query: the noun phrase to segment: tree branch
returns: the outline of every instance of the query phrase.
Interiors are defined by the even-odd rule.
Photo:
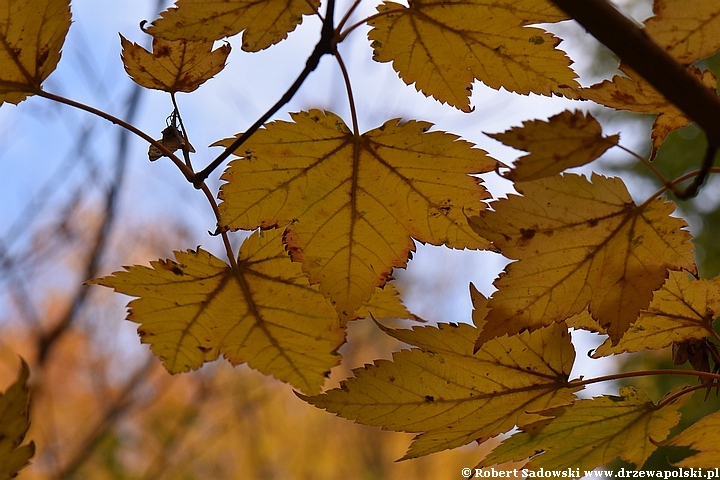
[[[651,40],[644,31],[605,0],[550,0],[558,7],[568,14],[598,40],[612,51],[670,101],[704,130],[710,145],[720,148],[720,98],[710,89],[705,86],[662,48]]]

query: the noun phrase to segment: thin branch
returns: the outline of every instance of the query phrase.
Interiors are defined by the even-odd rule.
[[[174,109],[174,114],[176,114],[179,121],[184,143],[182,147],[183,155],[186,164],[191,171],[193,171],[192,165],[188,150],[190,145],[189,138],[185,127],[179,110],[174,92],[170,93]]]
[[[352,14],[360,4],[362,0],[355,0],[354,2],[345,14],[339,23],[336,29],[336,31],[340,32],[343,28],[345,24],[349,19]]]
[[[650,196],[648,198],[643,204],[639,205],[639,208],[643,208],[645,207],[656,198],[663,194],[668,190],[673,188],[676,185],[684,181],[697,176],[701,174],[703,170],[696,170],[687,173],[671,181],[668,186],[664,186]],[[707,171],[707,173],[720,173],[720,167],[710,167]]]
[[[335,0],[329,0],[326,13],[326,17],[323,23],[321,37],[307,61],[303,70],[292,85],[276,103],[246,131],[241,135],[204,169],[196,174],[191,181],[195,187],[199,189],[208,176],[251,136],[283,106],[292,99],[312,71],[316,69],[322,56],[335,53],[336,47],[335,31],[333,25]]]
[[[682,192],[676,195],[679,199],[684,200],[691,198],[697,195],[699,189],[704,182],[713,164],[717,150],[717,146],[710,144],[708,144],[701,168],[691,184]]]
[[[654,43],[644,31],[605,0],[550,0],[558,7],[568,14],[591,34],[646,80],[657,90],[705,131],[710,145],[720,148],[720,98],[697,78],[688,72],[685,67],[676,61],[661,47]]]
[[[676,392],[665,397],[658,402],[656,406],[658,409],[663,407],[673,402],[677,399],[689,393],[702,389],[709,389],[716,388],[718,384],[712,383],[703,383],[705,384],[700,384],[686,387],[677,392]]]
[[[666,375],[681,375],[697,377],[720,381],[720,374],[691,370],[669,369],[658,369],[656,370],[646,370],[620,373],[597,377],[586,380],[572,380],[567,384],[571,387],[584,386],[592,384],[621,379],[645,376]]]
[[[185,177],[189,182],[193,182],[193,172],[172,152],[160,142],[154,139],[133,125],[101,110],[95,108],[67,98],[44,91],[38,91],[37,95],[63,104],[77,108],[98,116],[127,130],[138,136],[157,148],[172,160],[181,171]]]
[[[407,13],[408,9],[409,8],[404,7],[398,8],[388,9],[377,13],[357,22],[349,27],[338,36],[338,43],[342,42],[352,31],[366,23],[383,16],[396,13]]]
[[[617,147],[623,150],[636,158],[652,172],[660,181],[667,189],[671,191],[677,196],[680,192],[670,181],[666,179],[662,173],[655,167],[654,163],[633,151],[621,145],[617,145]]]

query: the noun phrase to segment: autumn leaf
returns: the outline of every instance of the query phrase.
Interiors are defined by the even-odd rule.
[[[17,381],[11,385],[4,394],[0,394],[0,479],[14,478],[19,470],[28,465],[30,458],[35,454],[35,446],[33,442],[20,446],[30,425],[29,416],[29,407],[30,397],[27,383],[30,372],[27,364],[23,361]]]
[[[0,105],[5,102],[16,104],[33,94],[41,90],[41,84],[55,69],[60,59],[62,47],[71,22],[70,0],[0,0]]]
[[[386,13],[368,22],[372,28],[368,35],[374,50],[374,59],[379,62],[391,62],[403,81],[429,96],[467,112],[471,111],[469,99],[473,81],[477,79],[494,89],[504,88],[509,91],[523,94],[534,93],[548,96],[555,93],[575,98],[574,88],[578,87],[575,74],[569,67],[570,61],[563,52],[555,48],[560,43],[559,39],[538,28],[527,27],[528,24],[563,20],[567,17],[548,2],[533,0],[483,0],[434,2],[427,0],[411,0],[408,7],[387,0],[377,8],[379,13]]]
[[[718,434],[718,429],[720,429],[720,412],[716,412],[702,418],[698,421],[671,439],[666,445],[682,446],[686,446],[697,452],[693,455],[678,462],[675,466],[686,468],[712,468],[717,467],[720,456],[720,444]]]
[[[404,342],[420,348],[393,353],[393,361],[378,360],[373,364],[353,371],[355,377],[342,382],[341,387],[313,397],[300,396],[311,404],[362,424],[380,426],[388,430],[418,433],[403,459],[412,458],[486,439],[511,429],[516,425],[525,425],[545,418],[532,412],[569,404],[578,388],[571,388],[567,381],[574,359],[574,351],[565,327],[556,325],[531,333],[495,339],[485,344],[479,353],[472,355],[477,329],[469,324],[440,324],[436,326],[415,327],[411,330],[399,330],[382,327],[383,331]],[[486,300],[476,294],[476,308],[482,311]]]
[[[625,110],[640,113],[658,114],[653,124],[651,133],[653,156],[659,147],[670,132],[689,124],[691,120],[673,104],[666,99],[646,81],[626,66],[621,64],[620,68],[627,76],[614,76],[611,80],[607,80],[578,91],[581,98],[591,100],[602,105],[620,110]],[[688,71],[701,80],[704,85],[715,91],[717,84],[717,79],[711,71],[702,71],[694,66],[689,66]]]
[[[427,132],[431,124],[418,121],[400,122],[394,119],[360,136],[354,135],[336,114],[314,110],[291,115],[294,122],[276,121],[257,131],[235,154],[244,158],[232,162],[222,177],[227,183],[221,187],[220,224],[234,230],[287,226],[285,241],[293,260],[301,262],[312,284],[319,283],[321,291],[331,299],[341,317],[348,318],[389,278],[393,267],[404,267],[414,247],[413,238],[421,242],[458,248],[488,248],[489,242],[477,236],[468,225],[466,215],[476,214],[486,206],[481,201],[489,196],[478,179],[469,175],[492,170],[497,162],[457,136],[441,132]],[[221,140],[218,145],[229,146],[234,139]]]
[[[711,55],[720,49],[720,4],[715,0],[697,0],[690,2],[683,0],[655,0],[653,9],[656,15],[645,22],[645,32],[657,43],[664,48],[680,63],[687,65],[697,60]]]
[[[161,17],[148,27],[147,31],[154,36],[169,40],[210,41],[232,36],[244,31],[242,38],[242,50],[250,52],[257,52],[284,40],[302,21],[302,16],[312,14],[319,8],[320,0],[266,0],[262,1],[242,0],[227,0],[220,2],[213,0],[177,0],[175,5],[161,13]]]
[[[555,175],[567,169],[584,165],[596,159],[608,149],[618,144],[619,135],[604,137],[599,123],[590,115],[579,111],[571,112],[567,110],[550,118],[547,122],[538,120],[523,122],[523,127],[516,127],[502,133],[487,135],[511,147],[531,153],[519,158],[514,167],[505,177],[516,182],[529,181]]]
[[[141,298],[130,302],[128,319],[140,324],[138,331],[143,343],[148,343],[170,373],[177,373],[199,368],[204,362],[213,361],[222,353],[234,366],[246,362],[250,367],[289,383],[304,392],[313,393],[319,392],[328,371],[340,361],[336,351],[344,341],[344,330],[340,328],[336,313],[316,288],[309,285],[298,264],[290,261],[281,242],[282,231],[255,233],[244,242],[240,251],[236,269],[203,250],[175,252],[175,260],[153,261],[150,267],[136,266],[90,282],[113,288],[118,292]]]
[[[603,343],[593,354],[593,358],[625,352],[634,352],[646,349],[659,349],[688,340],[700,340],[714,335],[713,324],[716,317],[720,315],[720,277],[711,280],[701,279],[692,279],[684,272],[671,272],[669,277],[661,289],[655,292],[652,301],[647,310],[641,311],[639,318],[624,335],[616,345],[612,346],[610,340]]]
[[[618,457],[641,467],[656,448],[656,444],[667,437],[671,428],[677,424],[680,418],[678,410],[687,398],[675,401],[661,407],[656,406],[644,391],[639,391],[631,387],[620,387],[619,396],[606,396],[575,401],[572,405],[543,413],[550,415],[555,414],[554,418],[529,425],[505,441],[481,462],[481,467],[514,460],[520,460],[533,456],[525,467],[532,470],[545,469],[556,470],[567,469],[590,470],[607,463]]]
[[[425,322],[425,320],[409,312],[401,300],[397,290],[391,283],[387,283],[381,288],[377,288],[369,301],[362,306],[351,319],[372,318],[376,320],[389,319],[404,319]]]
[[[178,92],[188,93],[194,91],[203,83],[217,74],[225,67],[225,63],[231,49],[230,45],[226,44],[214,50],[212,41],[187,41],[183,40],[169,41],[158,38],[153,38],[153,53],[149,52],[139,45],[129,41],[121,35],[122,53],[122,59],[127,73],[136,83],[144,87],[173,93]]]
[[[670,216],[675,205],[662,199],[654,199],[639,206],[634,203],[621,180],[593,174],[591,181],[574,174],[566,175],[522,183],[519,188],[523,196],[512,195],[490,205],[495,209],[471,220],[472,227],[482,236],[491,239],[507,258],[519,260],[510,264],[495,282],[497,289],[489,303],[491,309],[487,323],[480,336],[480,344],[496,336],[530,330],[564,320],[588,308],[592,315],[616,344],[650,302],[653,292],[661,287],[668,275],[668,270],[687,270],[695,273],[692,245],[685,221]]]

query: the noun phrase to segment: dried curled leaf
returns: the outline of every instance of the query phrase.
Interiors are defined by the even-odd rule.
[[[620,178],[606,178],[593,173],[592,182],[579,175],[567,174],[520,184],[523,196],[511,196],[491,204],[494,209],[471,219],[472,226],[481,236],[491,239],[506,257],[519,260],[510,264],[495,282],[497,289],[489,303],[491,310],[480,338],[480,343],[496,336],[530,330],[564,320],[589,308],[592,315],[616,344],[650,302],[653,292],[661,287],[671,270],[684,269],[695,273],[693,249],[685,221],[670,216],[674,209],[674,204],[658,199],[636,206]]]
[[[319,283],[321,291],[331,299],[341,317],[348,318],[389,278],[393,267],[404,267],[414,246],[413,240],[457,248],[488,248],[490,242],[477,236],[468,225],[466,215],[476,214],[486,206],[482,201],[489,195],[472,174],[491,171],[497,163],[483,151],[451,134],[427,131],[432,125],[425,122],[392,120],[360,136],[355,136],[338,116],[317,110],[292,114],[293,122],[274,121],[255,133],[235,154],[244,158],[232,162],[222,177],[227,183],[221,187],[220,224],[235,229],[271,228],[288,225],[284,239],[293,260],[301,262],[312,284]],[[231,138],[216,143],[228,147],[235,140]]]
[[[677,446],[686,446],[697,452],[693,455],[678,462],[675,466],[687,468],[714,468],[718,466],[718,460],[720,457],[720,436],[717,435],[720,430],[720,412],[716,412],[702,418],[692,425],[671,439],[667,444]]]
[[[411,0],[408,7],[387,0],[378,7],[378,12],[388,12],[368,22],[372,28],[368,35],[374,50],[374,60],[381,62],[392,62],[395,70],[408,85],[414,84],[419,91],[466,112],[470,111],[469,99],[473,81],[478,79],[490,87],[524,94],[535,93],[543,95],[559,94],[575,98],[574,88],[578,87],[575,74],[569,67],[571,62],[563,52],[555,48],[560,43],[559,39],[538,28],[526,27],[530,23],[553,22],[567,18],[548,2],[533,0],[482,0],[434,2],[427,0]]]
[[[30,395],[27,383],[30,372],[27,364],[23,361],[17,381],[11,385],[4,394],[0,394],[0,479],[14,478],[19,470],[28,465],[30,459],[35,453],[34,441],[21,446],[30,425],[29,412]]]
[[[653,403],[645,392],[629,387],[620,387],[619,396],[606,396],[575,401],[572,405],[543,413],[556,416],[550,420],[543,421],[522,428],[522,432],[516,434],[506,440],[480,463],[484,466],[532,457],[526,468],[533,470],[544,469],[548,470],[577,469],[581,471],[590,470],[607,463],[619,457],[640,467],[657,447],[656,443],[665,439],[671,428],[677,424],[680,418],[679,410],[687,397],[659,408]]]
[[[298,264],[291,262],[281,243],[281,230],[262,234],[256,232],[243,243],[238,260],[238,268],[234,268],[203,250],[175,252],[176,260],[154,261],[150,267],[136,266],[90,282],[113,288],[118,292],[141,298],[130,302],[128,319],[140,324],[138,330],[143,343],[148,343],[170,373],[177,373],[199,368],[204,362],[213,361],[222,353],[234,366],[246,362],[253,368],[282,380],[307,393],[319,392],[329,370],[340,361],[336,351],[344,341],[345,332],[340,326],[335,312],[316,288],[309,285]]]
[[[713,323],[716,317],[720,315],[720,277],[711,280],[701,279],[692,279],[684,272],[670,272],[670,276],[661,289],[655,292],[652,301],[647,310],[641,311],[638,321],[633,324],[616,345],[612,346],[609,340],[602,344],[593,354],[593,358],[624,352],[634,352],[646,349],[659,349],[670,346],[674,343],[690,340],[701,340],[713,334]]]
[[[161,18],[155,21],[147,30],[154,36],[170,40],[211,41],[235,35],[243,31],[242,42],[242,50],[250,52],[257,52],[284,40],[302,21],[302,16],[312,14],[319,8],[320,0],[227,0],[220,2],[213,0],[177,0],[176,5],[161,13]]]
[[[555,175],[569,168],[582,166],[596,159],[608,149],[618,144],[619,135],[604,137],[599,123],[591,115],[578,111],[572,112],[566,111],[549,118],[547,122],[538,120],[523,122],[523,127],[515,127],[502,133],[487,135],[507,145],[530,153],[519,158],[514,167],[505,177],[516,182],[529,181]]]
[[[0,105],[5,102],[16,104],[33,94],[41,90],[41,84],[55,69],[61,57],[61,49],[71,23],[70,0],[1,0],[0,5]]]
[[[393,353],[393,361],[377,360],[374,365],[354,370],[355,377],[342,382],[341,387],[318,396],[301,398],[318,407],[363,424],[380,426],[388,430],[418,433],[403,460],[483,440],[511,429],[516,425],[525,425],[545,418],[533,412],[568,404],[573,401],[575,388],[570,387],[567,380],[574,360],[574,351],[566,328],[556,325],[531,333],[495,339],[485,344],[480,352],[473,356],[473,346],[478,330],[469,324],[440,324],[436,327],[415,327],[411,330],[398,330],[382,327],[385,332],[404,342],[420,348]],[[475,292],[476,309],[482,313],[486,300]]]
[[[615,76],[611,79],[579,90],[580,97],[612,108],[640,113],[654,113],[659,114],[653,124],[651,133],[653,152],[653,156],[664,140],[670,132],[689,124],[691,120],[673,104],[666,99],[646,81],[626,66],[621,65],[620,69],[628,76]],[[700,79],[705,86],[715,91],[717,84],[717,79],[711,71],[700,71],[696,66],[689,66],[688,71]]]
[[[169,41],[158,38],[153,38],[153,53],[149,52],[139,45],[129,41],[120,35],[122,47],[122,58],[126,72],[138,84],[144,87],[173,93],[178,92],[192,92],[223,69],[231,48],[229,44],[225,44],[214,50],[212,41],[187,41],[183,40]]]
[[[653,9],[656,15],[645,22],[645,32],[657,43],[664,48],[678,61],[687,65],[697,60],[708,56],[720,50],[720,3],[715,0],[695,0],[691,2],[684,0],[655,0]]]

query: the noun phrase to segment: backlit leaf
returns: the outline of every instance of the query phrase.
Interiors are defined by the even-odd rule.
[[[519,261],[510,264],[495,282],[497,289],[489,303],[491,310],[479,342],[505,334],[512,334],[562,321],[589,308],[590,312],[615,343],[638,317],[640,310],[648,307],[654,291],[661,287],[668,275],[668,270],[685,269],[695,273],[692,245],[685,221],[670,216],[675,205],[662,199],[655,199],[639,206],[634,203],[621,180],[592,174],[592,182],[581,176],[566,173],[565,175],[520,184],[522,196],[513,195],[491,204],[494,210],[472,219],[471,223],[479,234],[492,240],[505,256]]]
[[[481,201],[489,195],[470,174],[491,171],[497,162],[457,136],[441,132],[426,132],[432,124],[416,121],[401,123],[395,119],[360,136],[355,136],[337,115],[316,110],[292,114],[294,122],[276,121],[255,133],[235,154],[244,158],[232,162],[222,178],[227,182],[221,189],[221,224],[233,229],[273,228],[287,225],[285,241],[293,260],[301,262],[312,284],[319,283],[321,291],[329,297],[342,317],[349,318],[389,277],[393,267],[404,267],[414,247],[413,238],[422,242],[454,248],[488,248],[490,243],[476,235],[468,225],[466,215],[476,214],[486,206]],[[227,147],[232,138],[216,143]]]
[[[149,52],[139,45],[128,41],[121,34],[122,58],[126,71],[136,83],[144,87],[170,92],[191,92],[195,90],[203,83],[217,74],[225,67],[225,63],[231,49],[230,45],[226,44],[212,51],[213,42],[204,40],[191,42],[183,40],[169,41],[158,38],[153,38],[153,53]]]
[[[359,309],[354,316],[355,319],[372,317],[377,320],[394,318],[414,320],[421,322],[425,322],[425,320],[409,312],[402,302],[396,289],[391,283],[387,283],[381,288],[377,288],[368,302]]]
[[[655,0],[653,9],[656,16],[649,19],[645,22],[645,32],[657,43],[663,47],[678,61],[687,65],[701,58],[707,57],[720,49],[720,3],[715,0],[695,0],[691,2],[684,0]]]
[[[394,353],[392,361],[378,360],[373,364],[354,370],[355,377],[344,381],[339,388],[318,396],[302,398],[316,406],[362,424],[380,426],[388,430],[418,433],[403,459],[412,458],[486,439],[511,429],[516,425],[525,425],[545,418],[533,412],[567,404],[573,401],[575,388],[569,388],[567,381],[574,359],[574,351],[565,327],[556,325],[535,332],[495,339],[489,342],[474,356],[472,352],[478,329],[468,324],[440,324],[436,326],[415,327],[411,330],[398,330],[382,327],[385,332],[406,343],[421,347]],[[482,304],[475,306],[483,309],[484,298],[475,297]]]
[[[619,457],[640,467],[657,447],[653,442],[660,442],[668,436],[670,430],[680,419],[679,409],[687,397],[659,408],[653,403],[645,392],[629,387],[620,387],[619,396],[606,396],[575,401],[572,405],[545,414],[557,414],[553,419],[525,427],[518,433],[506,440],[481,462],[482,467],[514,460],[521,460],[535,455],[525,467],[534,470],[542,469],[558,470],[567,469],[591,470]]]
[[[33,442],[20,446],[30,425],[29,416],[29,407],[30,397],[27,383],[29,376],[29,368],[23,360],[21,370],[16,382],[11,385],[4,394],[0,394],[0,479],[14,478],[19,470],[29,464],[29,460],[35,454],[35,446]]]
[[[626,73],[628,77],[616,75],[611,79],[579,90],[580,97],[612,108],[640,113],[654,113],[659,114],[653,123],[651,135],[654,154],[670,132],[691,123],[690,119],[656,90],[645,80],[627,67],[621,65],[621,70]],[[688,71],[697,77],[709,88],[715,91],[717,84],[717,79],[711,71],[700,71],[696,66],[689,66]]]
[[[151,261],[151,267],[136,266],[90,282],[114,288],[118,292],[141,298],[130,302],[128,319],[140,324],[138,330],[143,343],[147,343],[171,374],[199,368],[204,362],[213,361],[222,353],[234,366],[246,362],[249,366],[284,381],[305,392],[312,393],[319,392],[328,371],[340,361],[336,351],[344,341],[344,330],[340,328],[336,313],[316,288],[309,285],[298,264],[291,262],[281,243],[280,230],[261,234],[256,232],[244,242],[241,248],[236,269],[201,249],[175,253],[175,260]]]
[[[414,84],[419,91],[467,112],[471,110],[469,99],[473,81],[477,79],[496,90],[502,87],[509,91],[525,94],[532,93],[547,95],[554,93],[574,97],[573,89],[578,86],[575,73],[569,68],[570,61],[563,52],[555,48],[561,40],[540,29],[525,26],[532,23],[560,21],[567,17],[543,0],[482,0],[433,2],[429,0],[411,0],[408,7],[387,0],[377,8],[379,12],[391,12],[367,22],[373,27],[369,33],[376,62],[393,62],[393,67],[407,84]]]
[[[33,94],[41,90],[41,84],[55,69],[61,57],[61,49],[71,23],[70,0],[0,0],[0,105],[5,102],[16,104]]]
[[[696,454],[680,461],[675,466],[687,468],[714,468],[718,466],[718,460],[720,457],[720,437],[717,432],[720,431],[720,412],[716,412],[702,418],[692,425],[671,439],[667,444],[677,446],[685,446],[689,447],[697,452]]]
[[[257,52],[284,40],[302,21],[302,16],[313,14],[319,6],[319,0],[265,0],[261,1],[245,0],[177,0],[175,6],[161,13],[161,18],[155,21],[147,29],[152,35],[170,40],[211,41],[235,35],[243,31],[242,42],[242,50],[250,52]]]
[[[622,352],[634,352],[646,349],[660,349],[671,345],[675,342],[682,342],[688,340],[699,340],[712,335],[714,319],[720,314],[720,277],[712,280],[700,279],[692,279],[684,272],[671,272],[669,277],[661,289],[655,292],[651,303],[647,310],[641,312],[638,321],[634,323],[614,348],[608,340],[596,350],[593,357],[599,357]]]
[[[607,137],[602,136],[602,127],[592,116],[579,111],[571,112],[567,110],[550,118],[547,122],[539,120],[523,122],[523,127],[515,127],[502,133],[487,135],[511,147],[531,153],[519,158],[514,167],[505,177],[515,182],[528,181],[555,175],[569,168],[584,165],[596,159],[608,149],[616,145],[619,140],[618,134]]]

